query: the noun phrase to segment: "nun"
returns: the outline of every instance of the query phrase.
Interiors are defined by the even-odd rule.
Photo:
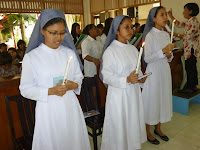
[[[145,119],[147,135],[147,138],[150,143],[158,145],[160,143],[150,132],[150,125],[154,125],[155,127],[154,133],[160,137],[163,141],[168,141],[169,139],[161,130],[161,123],[164,123],[170,121],[172,116],[172,87],[171,72],[170,67],[168,62],[172,61],[173,57],[172,51],[174,47],[174,43],[170,43],[170,39],[169,34],[165,31],[163,29],[167,23],[167,13],[164,7],[160,6],[159,7],[155,7],[150,10],[145,27],[143,34],[143,40],[145,40],[144,53],[144,59],[147,64],[146,72],[152,72],[152,75],[148,77],[146,81],[143,86],[142,97],[143,95],[144,105]]]
[[[146,141],[146,134],[144,118],[143,101],[142,99],[140,83],[142,83],[146,80],[144,79],[138,81],[138,75],[135,70],[137,65],[138,51],[135,47],[127,42],[132,36],[133,32],[132,21],[128,16],[120,15],[113,19],[113,21],[107,37],[106,43],[104,48],[105,50],[103,56],[102,71],[103,81],[108,87],[106,101],[106,110],[104,122],[102,141],[101,150],[135,150],[141,148],[141,144]],[[143,75],[140,69],[138,74]]]
[[[40,16],[37,21],[31,36],[22,65],[22,73],[20,85],[20,89],[21,95],[29,99],[37,101],[36,107],[34,135],[33,136],[32,150],[90,150],[90,145],[84,117],[78,100],[75,94],[80,94],[81,85],[83,77],[81,70],[81,66],[80,61],[70,34],[69,33],[65,19],[64,13],[55,9],[47,9],[42,11]],[[63,85],[62,82],[67,62],[71,57],[71,61],[69,67],[67,79],[67,83]]]

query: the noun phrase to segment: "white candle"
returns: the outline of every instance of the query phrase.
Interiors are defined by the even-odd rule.
[[[138,73],[140,65],[141,57],[142,57],[143,49],[145,43],[143,41],[142,46],[140,49],[140,50],[137,63],[136,69],[136,73]]]
[[[174,25],[176,20],[174,19],[172,23],[172,27],[171,36],[171,44],[173,42],[173,38],[174,30]]]
[[[65,68],[65,73],[62,85],[65,85],[67,81],[67,78],[69,66],[72,58],[72,56],[68,59],[66,69]]]

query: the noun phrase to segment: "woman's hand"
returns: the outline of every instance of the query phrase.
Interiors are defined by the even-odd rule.
[[[147,77],[145,77],[139,80],[138,79],[138,83],[144,83],[146,81]],[[146,73],[143,74],[146,75]]]
[[[172,54],[170,53],[165,53],[165,55],[168,59],[171,58]]]
[[[54,95],[61,96],[65,95],[67,91],[72,90],[78,88],[78,84],[72,81],[68,80],[66,84],[64,85],[61,84],[63,83],[59,83],[55,86],[51,88],[49,88],[48,95]]]
[[[77,87],[78,89],[78,84],[72,81],[68,80],[66,84],[65,85],[67,89],[67,91],[76,89]]]
[[[97,68],[99,66],[100,62],[100,60],[95,58],[93,58],[93,62],[96,66]]]
[[[53,95],[62,96],[66,93],[67,89],[66,85],[62,85],[62,83],[57,83],[59,84],[55,84],[57,85],[51,88],[49,88],[48,93],[48,95]]]
[[[164,48],[162,50],[164,54],[168,53],[172,53],[171,52],[174,48],[175,47],[175,43],[171,43],[169,44]]]
[[[173,17],[172,13],[172,9],[170,7],[170,10],[168,11],[168,15],[171,19]]]
[[[130,74],[127,78],[127,83],[131,83],[134,84],[138,82],[138,73],[137,75],[135,69],[134,71],[130,73]]]

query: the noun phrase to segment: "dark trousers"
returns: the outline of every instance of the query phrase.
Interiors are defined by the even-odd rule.
[[[196,86],[197,84],[198,86],[198,79],[197,75],[198,77],[196,64],[197,62],[196,57],[194,55],[194,50],[192,47],[191,52],[191,57],[185,61],[185,68],[187,75],[187,83],[186,88],[191,89],[195,88]]]

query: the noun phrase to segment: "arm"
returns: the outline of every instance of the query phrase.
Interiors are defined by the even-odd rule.
[[[92,62],[97,66],[98,64],[99,66],[100,60],[90,56],[89,54],[91,49],[91,44],[88,44],[87,41],[83,41],[81,45],[82,49],[82,58],[88,61]]]
[[[157,60],[165,57],[163,53],[162,49],[159,50],[155,52],[152,50],[155,48],[152,37],[151,37],[147,35],[145,40],[144,53],[144,59],[146,63],[151,63],[157,61]]]
[[[29,99],[36,100],[36,101],[38,100],[43,102],[47,102],[48,95],[48,91],[49,89],[45,87],[38,87],[35,80],[34,74],[32,68],[33,68],[32,65],[30,58],[28,54],[27,53],[24,57],[22,65],[22,73],[20,83],[19,90],[20,88],[21,95]],[[51,89],[49,94],[54,94],[51,92],[54,92]]]
[[[113,54],[110,50],[106,50],[104,53],[103,58],[103,66],[102,70],[103,80],[104,83],[117,88],[126,88],[127,86],[127,77],[117,76],[115,73],[115,69],[117,69],[115,64],[116,64]]]
[[[169,12],[168,10],[168,15],[171,19],[172,21],[176,20],[175,23],[175,25],[181,28],[185,27],[185,22],[181,22],[175,19],[173,15],[172,14],[172,10],[171,8]]]

